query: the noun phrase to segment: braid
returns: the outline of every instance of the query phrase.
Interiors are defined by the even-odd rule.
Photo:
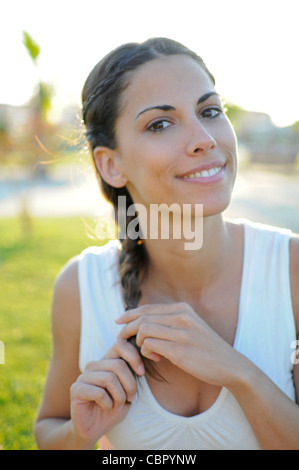
[[[122,241],[122,250],[119,257],[119,268],[124,299],[126,306],[126,310],[137,307],[142,294],[141,287],[142,283],[146,275],[146,268],[145,264],[146,260],[146,252],[143,246],[137,244],[136,240],[131,240],[128,238]]]
[[[137,307],[142,294],[142,285],[147,276],[148,260],[147,252],[145,246],[132,239],[127,236],[126,239],[121,240],[122,246],[119,257],[119,269],[121,280],[121,284],[123,291],[123,298],[126,306],[126,310],[132,309]],[[143,358],[145,369],[148,373],[157,379],[164,380],[155,369],[152,361],[146,358]],[[136,342],[136,336],[135,336],[128,339],[129,342],[134,345],[141,355],[140,349]],[[133,218],[133,216],[127,217],[127,226]],[[127,198],[127,205],[130,200],[130,198]],[[136,375],[132,370],[131,368],[132,373]]]

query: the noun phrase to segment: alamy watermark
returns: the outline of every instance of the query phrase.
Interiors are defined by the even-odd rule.
[[[3,341],[0,341],[0,365],[3,364],[5,364],[5,347]]]
[[[294,340],[291,344],[291,348],[294,348],[294,350],[291,355],[291,361],[293,365],[295,365],[299,364],[299,340]]]
[[[149,208],[141,204],[132,204],[127,209],[126,202],[126,196],[118,196],[117,218],[113,207],[99,218],[95,229],[97,237],[101,239],[113,238],[124,239],[128,237],[132,240],[143,239],[169,239],[184,240],[184,250],[197,250],[201,248],[203,243],[203,204],[184,204],[182,205],[174,203],[169,206],[165,203],[157,204],[150,204]],[[127,225],[128,216],[131,219]]]

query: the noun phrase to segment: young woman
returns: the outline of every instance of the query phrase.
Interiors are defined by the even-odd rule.
[[[110,53],[90,73],[83,90],[83,118],[86,128],[86,134],[102,189],[118,215],[119,196],[126,197],[126,209],[138,204],[146,209],[146,217],[139,220],[143,236],[149,227],[151,209],[159,205],[170,209],[175,203],[182,220],[184,208],[189,207],[189,220],[202,231],[202,246],[195,249],[186,249],[186,236],[175,237],[170,230],[170,237],[131,236],[111,241],[104,246],[89,248],[68,263],[57,278],[53,303],[53,355],[43,400],[35,426],[36,439],[41,449],[93,449],[99,440],[101,449],[299,449],[299,408],[296,402],[299,392],[299,368],[296,353],[296,340],[299,323],[299,239],[288,231],[255,224],[245,220],[227,221],[222,214],[229,204],[237,169],[236,137],[214,87],[215,81],[200,57],[176,42],[161,37],[140,44],[127,44]],[[129,209],[125,215],[127,229],[133,218]],[[204,212],[199,216],[195,209],[200,204]]]

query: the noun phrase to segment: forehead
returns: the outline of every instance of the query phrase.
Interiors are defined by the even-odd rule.
[[[197,62],[188,56],[180,55],[172,55],[170,56],[163,56],[146,63],[139,67],[130,77],[129,83],[122,95],[122,111],[130,112],[134,112],[141,107],[162,104],[174,104],[174,100],[186,97],[192,97],[196,100],[203,94],[214,89],[213,85],[207,74]]]

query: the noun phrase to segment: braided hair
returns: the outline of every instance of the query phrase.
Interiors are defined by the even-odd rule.
[[[214,86],[215,79],[199,56],[178,42],[167,38],[153,38],[141,43],[128,43],[117,48],[104,57],[93,69],[87,78],[82,91],[82,116],[85,127],[85,136],[90,148],[97,177],[102,191],[107,199],[113,205],[116,218],[118,214],[118,196],[126,196],[126,209],[133,205],[133,201],[127,187],[119,188],[112,187],[103,179],[96,166],[93,151],[98,146],[104,146],[114,150],[117,146],[115,135],[115,123],[120,111],[120,101],[121,95],[128,85],[132,74],[137,68],[146,63],[162,56],[181,54],[189,56],[197,62],[207,74]],[[143,283],[147,275],[148,263],[148,258],[145,246],[127,236],[125,239],[121,239],[121,248],[119,258],[119,269],[124,301],[127,309],[137,307],[141,297]],[[159,378],[159,374],[155,373],[152,361],[144,359],[144,364],[146,369],[150,374]],[[126,216],[126,230],[130,222],[135,216]],[[134,337],[129,340],[138,348]]]

